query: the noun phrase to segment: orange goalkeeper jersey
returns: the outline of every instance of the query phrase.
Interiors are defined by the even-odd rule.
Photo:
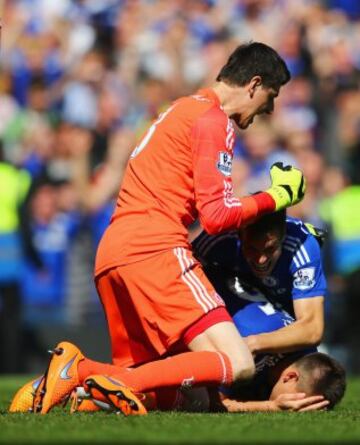
[[[96,258],[95,271],[96,276],[107,269],[144,259],[161,251],[177,247],[189,247],[187,227],[198,217],[203,228],[209,233],[218,233],[222,231],[238,228],[244,219],[256,216],[258,209],[256,199],[249,197],[240,200],[234,196],[231,175],[234,139],[235,135],[233,125],[222,109],[218,98],[212,89],[202,89],[195,95],[181,98],[176,101],[154,122],[133,152],[128,163],[112,219],[99,245]]]

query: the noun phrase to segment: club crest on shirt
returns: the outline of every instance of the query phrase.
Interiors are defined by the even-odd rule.
[[[315,268],[313,267],[308,267],[310,268],[305,268],[297,270],[294,275],[294,279],[293,283],[294,287],[300,290],[307,290],[313,288],[315,284]]]
[[[230,153],[221,151],[223,152],[219,152],[219,158],[217,163],[217,167],[220,172],[224,175],[228,177],[232,176],[231,175],[232,169],[232,156]]]

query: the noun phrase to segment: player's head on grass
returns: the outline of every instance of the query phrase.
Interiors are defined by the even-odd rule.
[[[286,211],[284,209],[277,212],[270,213],[263,216],[253,223],[241,229],[239,233],[243,253],[253,273],[257,276],[264,277],[270,274],[275,266],[281,254],[283,241],[286,233]]]
[[[299,390],[313,395],[320,394],[324,396],[330,403],[328,409],[333,407],[341,400],[344,395],[346,387],[346,372],[342,365],[337,361],[328,355],[321,353],[313,353],[303,357],[296,362],[296,366],[300,374],[298,385]]]
[[[275,97],[279,94],[280,88],[290,80],[290,73],[284,61],[274,49],[263,43],[257,42],[250,42],[237,47],[231,55],[226,63],[221,69],[216,79],[218,84],[215,88],[220,96],[224,110],[241,129],[245,129],[252,123],[255,116],[266,113],[269,114],[273,111]]]
[[[294,393],[299,392],[304,393],[308,396],[317,395],[322,395],[329,403],[326,409],[331,409],[340,402],[344,395],[346,387],[346,373],[344,367],[335,359],[324,353],[315,352],[304,356],[294,362],[283,370],[279,378],[273,388],[270,398],[275,399],[279,394],[286,393]]]

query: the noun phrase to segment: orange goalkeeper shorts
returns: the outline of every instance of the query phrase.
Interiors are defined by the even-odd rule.
[[[224,302],[218,295],[205,275],[199,262],[193,258],[191,251],[184,248],[174,248],[138,262],[113,268],[97,276],[95,280],[97,289],[105,311],[110,332],[113,363],[119,366],[128,367],[155,360],[167,353],[171,353],[171,347],[182,343],[185,334],[185,343],[189,343],[189,336],[195,337],[191,332],[186,336],[189,330],[197,334],[214,324],[223,321],[232,320],[224,308]],[[208,323],[203,323],[206,318],[210,319]],[[198,323],[199,329],[195,329]],[[215,318],[214,313],[218,314]]]

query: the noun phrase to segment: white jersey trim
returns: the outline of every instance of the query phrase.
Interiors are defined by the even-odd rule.
[[[285,238],[283,246],[285,250],[290,251],[290,252],[295,254],[293,258],[293,260],[297,268],[298,267],[303,266],[311,261],[307,251],[305,247],[301,242],[300,238],[297,238],[289,235]]]
[[[206,313],[210,310],[214,309],[219,306],[216,301],[211,296],[208,292],[204,285],[199,278],[194,272],[191,268],[195,262],[192,258],[188,258],[186,249],[180,247],[173,249],[174,253],[178,260],[181,268],[181,277],[184,282],[189,288],[194,296],[195,300],[199,303],[205,313]]]
[[[232,183],[228,182],[229,181],[224,180],[224,189],[223,193],[224,197],[224,205],[228,208],[236,207],[240,207],[242,205],[239,199],[234,196],[233,191],[233,187]]]
[[[222,354],[219,352],[216,353],[219,355],[219,356],[221,363],[223,371],[223,375],[222,379],[221,384],[223,384],[227,383],[226,377],[227,375],[227,371],[224,358]]]

